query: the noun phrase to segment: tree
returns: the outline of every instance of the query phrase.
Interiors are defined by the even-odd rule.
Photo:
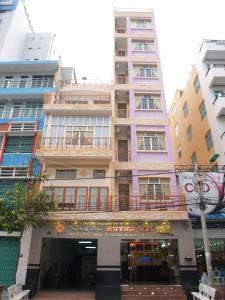
[[[46,176],[42,176],[30,181],[24,186],[20,184],[16,183],[11,190],[0,196],[0,229],[9,233],[13,231],[20,231],[22,236],[23,231],[25,228],[30,226],[37,227],[40,223],[43,218],[46,217],[49,211],[54,209],[53,203],[49,200],[47,195],[44,191],[40,191],[40,184],[47,180]]]
[[[28,181],[26,185],[23,185],[16,183],[12,189],[8,191],[4,194],[0,196],[0,230],[10,233],[14,231],[20,231],[20,242],[23,235],[25,229],[29,227],[35,227],[39,226],[41,222],[48,214],[48,212],[54,210],[54,206],[51,200],[50,202],[47,193],[40,190],[40,184],[47,180],[46,176],[41,176],[32,180]],[[17,260],[17,265],[14,271],[14,283],[16,280],[16,275],[18,267],[20,254],[21,249],[19,249]]]

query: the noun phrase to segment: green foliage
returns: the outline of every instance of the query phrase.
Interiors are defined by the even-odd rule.
[[[47,195],[44,191],[40,191],[40,186],[43,182],[47,180],[45,176],[41,176],[40,178],[28,182],[27,185],[23,186],[19,184],[15,184],[14,188],[4,194],[5,195],[0,196],[0,230],[9,232],[16,231],[23,231],[26,227],[31,226],[35,227],[38,226],[43,218],[46,217],[49,211],[55,209],[51,201],[50,202]]]

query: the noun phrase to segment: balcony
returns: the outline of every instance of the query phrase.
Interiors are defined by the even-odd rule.
[[[211,65],[208,70],[206,74],[207,78],[208,78],[209,86],[210,88],[214,87],[218,87],[225,86],[225,65]]]
[[[203,62],[212,61],[216,60],[216,61],[220,60],[224,61],[225,59],[225,41],[223,40],[210,40],[203,42],[202,46],[200,50],[202,57]]]
[[[117,109],[116,112],[116,118],[124,119],[129,118],[129,110],[127,109]]]
[[[117,162],[127,162],[131,161],[131,153],[133,152],[129,151],[125,151],[119,150],[120,151],[116,151],[115,154],[115,158]]]
[[[43,109],[39,107],[33,108],[21,109],[23,108],[13,108],[9,107],[11,108],[5,108],[1,111],[0,112],[0,119],[22,119],[30,119],[34,120],[39,119],[43,117]]]
[[[0,178],[3,179],[10,179],[14,178],[18,179],[20,178],[22,179],[30,177],[29,170],[27,167],[0,167]]]
[[[217,95],[216,95],[215,99],[213,103],[215,112],[216,118],[224,117],[225,115],[225,93],[221,93]]]
[[[68,137],[70,138],[64,137],[43,137],[39,147],[37,145],[37,153],[36,151],[37,156],[42,157],[57,158],[58,159],[63,158],[61,159],[69,158],[76,159],[80,160],[81,158],[88,159],[98,159],[103,160],[101,159],[112,160],[111,142],[111,138],[96,138]]]
[[[70,96],[64,96],[62,95],[59,99],[55,99],[55,98],[56,97],[47,95],[45,98],[45,103],[44,108],[46,113],[50,113],[54,114],[55,113],[60,114],[60,112],[64,114],[66,113],[71,114],[71,111],[82,113],[86,114],[87,113],[110,114],[112,113],[112,111],[111,96],[107,95],[96,96],[92,95],[74,96],[76,95]]]
[[[24,94],[27,95],[42,95],[46,93],[51,93],[55,92],[54,79],[52,78],[48,78],[50,79],[31,79],[33,80],[27,79],[19,79],[21,80],[8,79],[0,80],[0,93],[1,97],[5,98],[7,94],[8,95],[10,96],[17,95],[19,96]]]
[[[57,209],[62,210],[97,212],[101,211],[106,212],[139,211],[143,211],[147,212],[152,211],[186,211],[186,206],[185,199],[182,197],[177,195],[161,196],[162,197],[156,196],[148,197],[148,199],[144,199],[143,197],[135,196],[83,196],[76,196],[76,193],[70,196],[65,194],[59,196],[54,194],[54,187],[53,190],[48,192],[49,198],[55,205]]]

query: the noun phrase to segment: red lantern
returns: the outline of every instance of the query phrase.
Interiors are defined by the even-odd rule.
[[[58,224],[56,227],[56,231],[59,233],[62,233],[63,232],[65,228],[62,224]]]

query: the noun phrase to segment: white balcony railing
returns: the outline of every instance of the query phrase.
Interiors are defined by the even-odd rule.
[[[5,107],[2,109],[0,109],[0,119],[3,118],[41,118],[43,115],[43,109],[39,107],[35,108],[24,108],[26,109],[18,108],[9,108]]]
[[[46,79],[31,79],[33,80],[27,79],[28,80],[20,79],[21,80],[8,79],[0,80],[0,88],[44,88],[53,87],[54,85],[54,79],[52,78],[48,78]]]
[[[26,167],[0,167],[0,178],[16,178],[20,177],[24,178],[29,177],[29,169]]]

